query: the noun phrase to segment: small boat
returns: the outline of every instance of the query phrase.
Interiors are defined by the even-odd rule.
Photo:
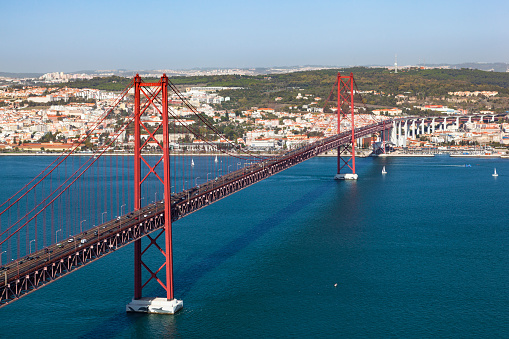
[[[192,158],[191,165],[193,168],[195,165],[193,160]]]
[[[498,175],[496,171],[496,167],[494,170],[494,173],[491,175],[494,177],[498,177]]]
[[[386,166],[383,166],[382,171],[382,172],[380,173],[385,174],[387,173],[385,167]]]
[[[217,154],[215,157],[215,160],[214,160],[216,164],[218,161]]]

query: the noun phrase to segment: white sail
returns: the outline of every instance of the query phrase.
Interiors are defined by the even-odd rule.
[[[494,173],[491,175],[495,177],[498,176],[498,175],[496,171],[496,167],[494,170]]]
[[[191,166],[194,167],[195,166],[194,161],[192,158],[191,162]]]
[[[385,167],[386,166],[383,166],[382,173],[382,174],[386,174],[387,173]]]
[[[217,154],[215,157],[215,161],[217,164],[218,161]]]

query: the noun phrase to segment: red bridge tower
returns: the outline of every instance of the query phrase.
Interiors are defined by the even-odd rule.
[[[338,136],[341,132],[341,126],[342,124],[346,126],[349,124],[351,128],[351,134],[350,141],[342,145],[337,148],[337,174],[335,175],[335,179],[346,180],[355,180],[359,177],[355,172],[355,134],[354,111],[354,85],[353,72],[348,76],[342,76],[338,71],[337,78],[337,130]],[[345,173],[346,168],[350,168],[352,173]]]
[[[147,236],[151,243],[142,251],[141,239],[136,240],[134,244],[134,298],[126,307],[128,312],[162,313],[173,314],[183,307],[183,302],[174,298],[173,281],[172,225],[171,220],[171,197],[169,139],[168,104],[168,77],[164,74],[158,83],[143,83],[140,76],[136,75],[134,79],[135,104],[134,131],[135,136],[134,145],[134,211],[141,210],[141,195],[143,183],[151,176],[156,178],[162,184],[164,192],[164,210],[165,226],[155,237]],[[151,270],[142,259],[142,255],[152,246],[164,255],[164,263],[156,270]],[[166,291],[166,298],[142,297],[142,289],[152,280],[157,281]],[[147,161],[141,151],[148,146],[149,142],[155,142],[162,152],[162,156],[156,161]],[[141,118],[145,112],[152,114],[156,112],[160,113],[162,122],[152,131],[146,127]],[[142,266],[146,269],[150,276],[146,282],[142,283]],[[156,240],[164,234],[165,250],[161,249]],[[164,268],[166,283],[159,279],[157,275]],[[162,145],[154,136],[162,131],[163,136]],[[162,175],[157,173],[158,167],[162,169]],[[141,138],[142,130],[145,141]],[[144,171],[141,166],[145,166]]]

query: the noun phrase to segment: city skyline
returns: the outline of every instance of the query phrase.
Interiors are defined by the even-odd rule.
[[[456,64],[468,62],[509,62],[509,47],[502,43],[509,38],[503,16],[509,11],[509,3],[499,0],[489,0],[480,6],[472,1],[438,1],[414,2],[394,1],[381,3],[371,0],[356,4],[339,1],[320,0],[310,4],[303,1],[248,1],[244,2],[191,0],[185,3],[176,3],[154,0],[140,4],[133,1],[88,2],[38,1],[31,0],[23,2],[4,2],[0,4],[0,11],[4,23],[3,52],[0,56],[0,72],[75,72],[81,70],[122,69],[142,70],[167,69],[279,67],[299,65],[346,66],[363,65],[393,65],[397,53],[399,65],[420,64]]]

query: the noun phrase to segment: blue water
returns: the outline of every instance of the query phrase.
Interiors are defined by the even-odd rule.
[[[253,337],[403,337],[407,338],[440,337],[509,337],[509,224],[506,204],[509,190],[509,161],[500,159],[467,159],[439,156],[432,158],[357,159],[358,182],[332,181],[336,163],[334,158],[315,158],[272,177],[174,223],[175,296],[184,301],[184,309],[175,316],[126,314],[125,306],[133,296],[133,248],[128,246],[0,310],[0,337],[125,338],[168,337],[196,338]],[[0,157],[4,178],[11,162],[17,162],[16,157]],[[155,253],[143,258],[148,262],[158,266],[163,257]],[[160,287],[152,285],[144,295],[164,295]],[[28,165],[19,176],[20,186],[31,170]],[[383,177],[380,172],[385,164],[388,173]],[[495,166],[499,174],[498,178],[491,177]]]

